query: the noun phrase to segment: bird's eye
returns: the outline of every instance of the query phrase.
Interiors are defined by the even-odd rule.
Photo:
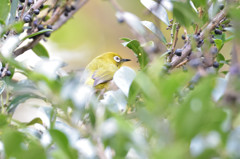
[[[120,62],[121,60],[119,56],[114,56],[114,60],[117,62]]]

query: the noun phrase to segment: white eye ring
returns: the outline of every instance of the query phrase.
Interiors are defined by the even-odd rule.
[[[119,56],[114,56],[114,60],[117,62],[120,62],[121,60]]]

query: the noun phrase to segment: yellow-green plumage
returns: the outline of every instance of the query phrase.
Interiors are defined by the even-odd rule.
[[[85,83],[96,88],[97,89],[99,89],[108,88],[109,82],[110,81],[111,81],[115,72],[121,67],[123,62],[127,61],[131,61],[128,59],[122,59],[120,55],[116,53],[111,52],[107,52],[95,58],[87,65],[86,70],[88,74],[88,76]]]

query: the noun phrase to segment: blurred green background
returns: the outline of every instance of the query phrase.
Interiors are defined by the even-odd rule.
[[[133,53],[129,49],[122,46],[121,44],[123,41],[119,39],[123,37],[133,38],[134,40],[134,36],[131,32],[129,28],[125,23],[119,24],[115,15],[115,11],[110,2],[108,1],[90,1],[74,15],[72,19],[68,21],[65,25],[51,35],[50,42],[46,48],[53,47],[55,48],[49,50],[50,54],[55,55],[57,54],[69,65],[65,68],[70,71],[70,70],[83,68],[96,56],[105,52],[117,52],[125,58],[130,58],[133,60],[125,65],[136,67],[136,58]],[[138,0],[122,0],[118,2],[125,11],[130,11],[137,15],[143,15],[145,9]]]

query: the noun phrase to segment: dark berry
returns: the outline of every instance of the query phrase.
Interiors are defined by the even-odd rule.
[[[11,71],[7,70],[6,72],[6,76],[11,76]]]
[[[36,9],[32,12],[36,15],[38,15],[40,12],[40,10],[38,9]]]
[[[119,23],[123,23],[124,22],[124,18],[122,17],[118,17],[117,20]]]
[[[219,8],[220,10],[224,9],[224,4],[220,4]]]
[[[38,8],[43,9],[44,5],[42,3],[41,6]]]
[[[203,42],[205,41],[201,40],[199,41],[198,42],[197,47],[199,48],[205,43]]]
[[[175,51],[175,55],[180,56],[182,55],[182,49],[176,49]]]
[[[68,16],[68,12],[64,12],[64,16],[68,17],[66,16]]]
[[[36,19],[33,23],[33,24],[36,28],[38,24],[38,21]]]
[[[28,0],[27,5],[29,6],[33,4],[35,2],[32,0]]]
[[[52,26],[51,25],[47,25],[47,29],[52,29]]]
[[[201,64],[201,60],[198,58],[194,58],[196,59],[193,59],[189,61],[189,65],[196,68],[197,67]]]
[[[24,0],[18,0],[22,3],[24,3],[26,1]]]
[[[211,37],[209,40],[211,44],[214,44],[215,43],[213,39]]]
[[[71,5],[71,10],[75,10],[76,9],[75,6]]]
[[[185,40],[186,38],[186,36],[184,34],[181,36],[182,40]]]
[[[197,41],[195,42],[199,42],[200,41],[200,37],[196,35],[193,36],[193,38]]]
[[[41,25],[38,25],[37,29],[38,27],[38,31],[45,29],[44,28],[44,26],[40,24]]]
[[[218,29],[215,29],[214,33],[215,31],[215,34],[220,35],[222,34],[222,31]]]
[[[23,5],[19,4],[21,5],[18,5],[18,10],[22,10],[23,9]]]
[[[194,84],[190,84],[189,87],[190,90],[193,90],[194,88]]]
[[[71,8],[68,6],[66,6],[65,9],[66,12],[71,12]]]
[[[219,63],[216,61],[214,61],[213,66],[214,68],[218,68],[219,67]]]
[[[219,50],[215,47],[211,47],[210,52],[214,55],[216,55],[218,51]]]
[[[51,33],[50,31],[46,32],[44,34],[45,37],[50,37]]]
[[[23,19],[25,23],[27,23],[31,21],[31,16],[26,15],[26,17],[25,15]]]

